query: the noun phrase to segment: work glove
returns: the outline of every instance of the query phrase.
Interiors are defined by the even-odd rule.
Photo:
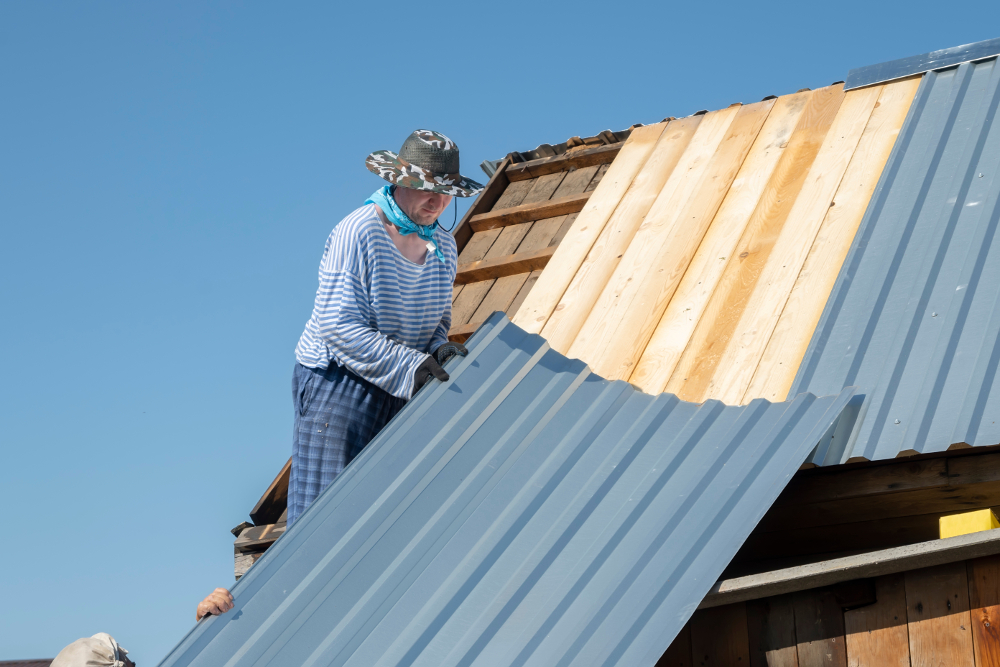
[[[421,387],[429,381],[432,376],[443,382],[449,380],[450,376],[432,356],[428,356],[417,368],[414,375],[414,383],[413,396],[417,393]]]
[[[439,364],[443,366],[449,359],[455,356],[467,356],[468,352],[467,348],[462,343],[452,342],[447,342],[442,345],[434,352],[434,356]]]

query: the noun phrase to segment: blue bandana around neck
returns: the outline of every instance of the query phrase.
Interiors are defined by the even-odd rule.
[[[420,225],[412,221],[400,208],[393,197],[391,185],[386,185],[375,192],[366,200],[364,204],[376,204],[383,212],[391,223],[399,229],[399,233],[404,236],[415,233],[423,240],[427,241],[433,248],[434,255],[444,264],[445,260],[443,253],[434,241],[434,233],[438,226],[437,221],[430,225]]]

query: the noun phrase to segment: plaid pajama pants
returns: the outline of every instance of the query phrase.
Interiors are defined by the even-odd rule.
[[[407,401],[394,396],[332,361],[327,369],[309,368],[297,363],[294,370],[292,384],[295,413],[292,459],[288,496],[287,522],[289,527],[322,491],[328,487],[340,473],[402,408]]]

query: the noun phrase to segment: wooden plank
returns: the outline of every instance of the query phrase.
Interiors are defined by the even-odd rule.
[[[466,223],[465,228],[472,236],[460,250],[458,260],[459,264],[482,260],[486,255],[499,236],[501,230],[490,230],[483,232],[471,233],[471,229]],[[501,194],[495,203],[494,209],[500,210],[518,205],[523,200],[534,185],[534,180],[512,183]],[[464,285],[453,288],[453,299],[452,326],[461,326],[463,322],[456,322],[454,305],[459,302],[459,297],[464,289]],[[465,318],[470,314],[460,308],[458,315]]]
[[[590,184],[587,186],[586,191],[591,192],[595,191],[599,184],[610,168],[612,164],[604,164],[599,166],[597,171]]]
[[[864,553],[718,581],[698,607],[706,608],[826,586],[859,579],[882,576],[937,565],[956,562],[1000,553],[1000,532],[985,531],[977,533],[928,541]]]
[[[690,621],[692,656],[698,666],[713,667],[732,667],[738,665],[749,665],[749,650],[746,609],[744,603],[739,603],[695,612]]]
[[[469,323],[493,285],[493,279],[467,285],[453,304],[452,326]],[[460,262],[473,261],[477,259],[488,259],[513,254],[529,229],[531,222],[495,230],[489,230],[480,234],[495,234],[495,239],[483,257],[473,258],[460,257]],[[511,184],[511,189],[530,182],[530,190],[518,201],[511,200],[511,205],[544,201],[550,198],[565,176],[562,172],[541,177],[532,181],[522,181]]]
[[[287,496],[292,458],[289,458],[250,513],[250,517],[254,524],[258,526],[277,522],[287,505]]]
[[[843,613],[833,592],[827,589],[796,592],[793,597],[798,660],[802,667],[826,666],[837,667],[847,667],[847,656]]]
[[[967,574],[969,587],[970,611],[976,667],[1000,667],[1000,556],[994,555],[988,557],[969,560],[967,564]]]
[[[939,516],[986,508],[1000,504],[1000,485],[971,485],[956,487],[946,486],[938,488],[880,496],[877,501],[864,497],[798,506],[787,504],[772,509],[759,525],[759,529],[763,532],[780,529],[792,525],[800,527],[822,526],[865,520],[878,520],[937,512]]]
[[[568,355],[585,360],[598,375],[613,380],[629,377],[720,206],[774,103],[772,99],[739,108],[703,175],[690,190],[690,196],[668,204],[669,212],[663,211],[659,197],[650,211],[649,217],[636,234],[571,347]]]
[[[497,279],[473,316],[470,321],[483,321],[495,311],[508,312],[514,300],[521,292],[527,282],[527,273],[520,273]],[[518,246],[517,252],[533,252],[545,248],[551,235],[558,229],[558,218],[535,221],[531,223],[525,223],[520,227],[526,231]],[[578,195],[584,191],[597,171],[597,166],[568,172],[552,194],[552,198]]]
[[[847,93],[834,122],[812,166],[788,216],[788,223],[782,229],[754,290],[732,335],[732,343],[722,351],[704,395],[731,404],[741,403],[773,330],[824,219],[881,91],[877,88],[851,91]]]
[[[841,557],[845,551],[855,552],[889,548],[937,539],[939,513],[921,515],[802,528],[789,528],[768,532],[754,531],[741,548],[733,562],[738,563],[783,559],[812,554],[836,554]],[[776,569],[770,566],[765,569]]]
[[[275,542],[286,530],[286,522],[269,525],[256,526],[243,531],[234,543],[234,548],[239,551],[256,551],[265,549]]]
[[[581,211],[590,197],[590,193],[585,192],[576,195],[554,198],[547,201],[525,204],[507,209],[477,215],[470,218],[470,225],[474,231],[484,231],[564,215]]]
[[[455,279],[455,284],[463,284],[519,274],[543,269],[551,257],[555,249],[551,247],[545,247],[532,252],[524,252],[460,265]]]
[[[703,122],[704,115],[671,122],[658,138],[641,169],[622,196],[600,231],[579,218],[570,231],[568,250],[558,250],[542,278],[541,295],[522,307],[515,322],[534,327],[545,320],[541,333],[557,351],[567,352],[597,299],[650,209],[658,197],[669,197],[685,180],[684,175],[691,171],[700,173],[715,147],[724,135],[724,128],[735,114],[734,109],[708,115],[708,120]],[[695,149],[687,151],[693,140]]]
[[[771,253],[826,136],[836,117],[844,96],[841,84],[814,91],[760,199],[745,225],[744,233],[729,253],[723,271],[707,301],[701,309],[701,316],[666,383],[657,389],[676,393],[686,400],[704,401],[721,355],[731,342],[737,326],[767,264]]]
[[[750,667],[799,667],[795,632],[794,613],[792,596],[784,595],[754,601],[747,604],[747,616],[749,641]]]
[[[463,343],[482,325],[483,321],[478,321],[458,326],[453,326],[449,331],[449,340],[455,342],[461,342]]]
[[[624,142],[576,150],[560,155],[543,158],[512,164],[506,168],[506,175],[511,182],[558,172],[605,164],[613,162],[623,146]]]
[[[807,476],[794,480],[757,526],[759,531],[769,531],[792,525],[797,527],[818,526],[937,512],[941,515],[1000,506],[1000,454],[988,453],[910,462],[898,462],[872,468],[870,472],[860,468],[854,475],[847,471],[831,475],[828,481],[823,475]],[[844,489],[838,493],[831,488],[839,483]],[[810,485],[810,479],[816,479],[816,485]]]
[[[521,289],[506,311],[509,318],[515,313],[523,302],[534,285],[542,273],[541,269],[530,273],[526,279]]]
[[[880,577],[875,580],[877,600],[874,604],[846,611],[844,615],[848,664],[852,667],[910,667],[904,582],[904,575],[900,573]]]
[[[801,471],[793,477],[773,506],[780,506],[791,504],[802,505],[862,497],[872,498],[884,494],[941,487],[949,484],[949,459],[943,457],[923,460],[894,460],[883,464],[852,467],[834,466]],[[988,462],[1000,465],[1000,456],[991,454]]]
[[[686,624],[677,635],[674,640],[657,662],[655,667],[692,667],[693,663],[691,649],[691,639],[690,624]]]
[[[772,174],[786,150],[813,92],[804,92],[778,98],[752,148],[650,340],[629,381],[648,393],[661,393],[688,343],[695,328],[734,254],[734,250],[762,197],[767,196]]]
[[[916,667],[971,667],[975,665],[968,591],[968,585],[965,563],[954,563],[905,573],[905,585],[911,666]]]
[[[464,250],[473,235],[469,221],[474,215],[495,209],[501,197],[509,187],[510,181],[507,176],[506,169],[511,162],[509,155],[500,162],[497,170],[487,183],[484,189],[463,216],[453,232],[459,254]]]
[[[769,340],[744,400],[760,397],[773,401],[783,401],[787,395],[870,200],[917,90],[921,77],[885,85],[824,221]]]
[[[518,252],[531,251],[558,244],[558,241],[553,242],[557,233],[562,229],[567,219],[576,217],[577,213],[570,214],[534,221],[518,248]],[[599,167],[589,167],[568,173],[552,197],[560,197],[577,195],[587,190],[599,171]]]
[[[571,232],[559,248],[551,263],[512,321],[531,333],[539,333],[580,266],[634,179],[646,161],[667,124],[661,123],[634,130],[574,224]]]
[[[459,263],[481,260],[485,257],[491,247],[498,237],[501,230],[497,229],[473,234],[465,247],[459,254]],[[510,185],[496,203],[495,209],[500,210],[519,205],[531,190],[536,181],[522,181]]]

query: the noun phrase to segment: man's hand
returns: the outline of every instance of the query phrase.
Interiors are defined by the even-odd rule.
[[[213,592],[204,599],[196,608],[196,621],[199,621],[208,614],[217,615],[227,612],[233,608],[233,597],[227,589],[223,588],[216,588]]]
[[[452,342],[447,342],[443,344],[434,352],[434,356],[439,364],[442,366],[451,358],[456,355],[464,357],[468,355],[468,350],[462,343]]]
[[[449,375],[433,357],[429,355],[416,369],[414,377],[414,384],[413,395],[415,395],[423,385],[427,383],[432,375],[439,380],[443,382],[450,379]]]

